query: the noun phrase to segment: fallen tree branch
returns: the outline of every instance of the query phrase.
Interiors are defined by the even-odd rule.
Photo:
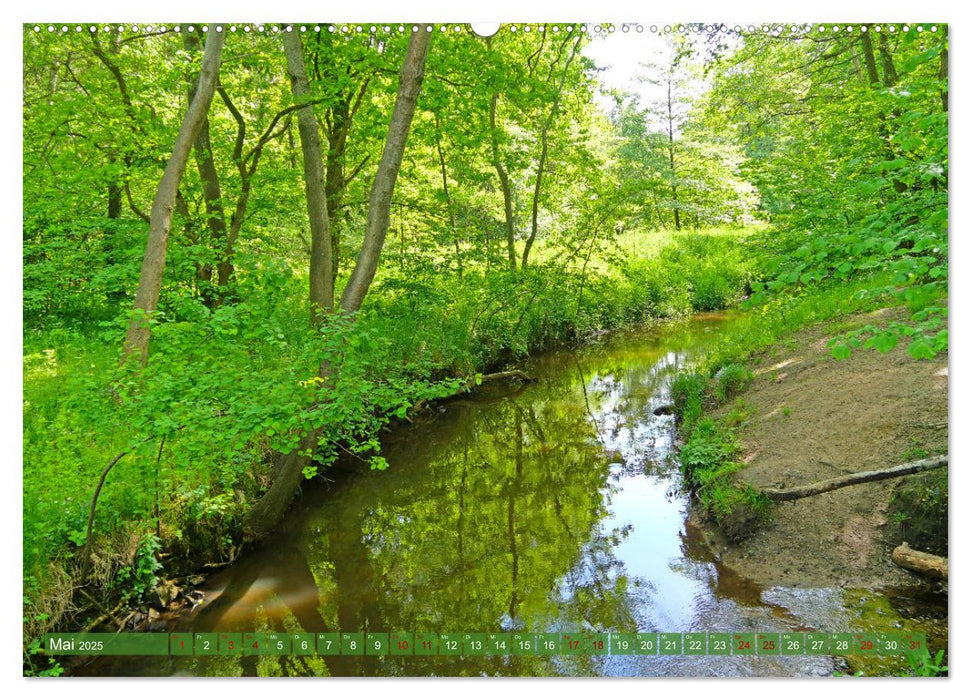
[[[481,375],[480,384],[489,381],[509,379],[518,379],[525,382],[532,382],[534,379],[520,370],[510,370],[496,373]]]
[[[478,375],[478,382],[476,375],[465,379],[459,393],[468,393],[476,387],[488,382],[515,379],[527,384],[536,380],[520,370],[510,370],[508,371]]]
[[[84,633],[89,632],[110,619],[117,624],[118,620],[115,616],[122,608],[126,604],[126,600],[120,601],[114,608],[109,611],[104,608],[101,604],[85,591],[82,589],[78,589],[88,600],[94,604],[96,608],[102,611],[102,614],[89,623],[81,632]]]
[[[948,580],[948,559],[946,558],[912,549],[906,541],[893,550],[891,559],[894,563],[901,567],[932,578],[944,580]]]
[[[788,489],[764,489],[763,492],[770,500],[778,502],[795,500],[831,491],[853,485],[904,476],[947,466],[948,462],[948,455],[940,455],[933,457],[892,467],[887,469],[853,473],[847,475],[802,486]]]

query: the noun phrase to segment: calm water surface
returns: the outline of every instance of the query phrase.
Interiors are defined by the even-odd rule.
[[[205,602],[173,623],[172,631],[406,631],[410,632],[707,631],[805,631],[922,630],[946,641],[946,599],[910,591],[879,592],[789,588],[762,589],[715,561],[687,517],[688,505],[673,456],[674,418],[654,415],[654,409],[670,402],[670,380],[716,337],[730,317],[710,315],[655,329],[615,334],[582,349],[557,351],[534,358],[524,369],[540,380],[525,387],[486,385],[474,396],[446,403],[439,415],[395,432],[383,442],[390,470],[373,473],[352,465],[356,473],[307,488],[279,533],[204,584]],[[432,657],[264,657],[130,658],[102,659],[88,669],[101,675],[581,675],[585,676],[738,675],[829,675],[846,666],[828,657]],[[870,672],[889,672],[893,664],[880,661]]]

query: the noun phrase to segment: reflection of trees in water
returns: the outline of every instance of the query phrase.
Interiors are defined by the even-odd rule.
[[[309,503],[291,531],[264,547],[250,566],[243,565],[211,607],[207,623],[224,630],[223,613],[245,599],[257,580],[273,580],[272,593],[289,605],[287,624],[303,630],[454,632],[593,630],[631,630],[637,627],[634,611],[652,591],[650,582],[631,580],[614,550],[630,534],[630,526],[607,531],[602,527],[615,485],[610,483],[610,464],[620,443],[624,457],[646,454],[639,425],[669,430],[651,414],[656,404],[667,401],[667,382],[685,362],[685,356],[656,347],[618,360],[616,352],[556,353],[560,367],[543,372],[543,381],[500,396],[452,402],[440,420],[395,435],[385,444],[390,471],[351,478],[315,505]],[[540,656],[459,658],[437,656],[405,658],[327,657],[327,668],[335,675],[386,674],[549,674],[562,670],[563,661]],[[571,673],[595,673],[598,659],[570,659]],[[284,620],[270,616],[266,622],[273,630]],[[283,665],[268,672],[301,672]]]
[[[388,629],[415,631],[494,631],[503,628],[547,632],[549,620],[562,619],[556,594],[562,577],[591,552],[597,552],[591,563],[607,567],[609,539],[590,545],[606,512],[601,496],[608,471],[591,425],[582,411],[563,410],[565,396],[574,402],[580,390],[571,377],[535,388],[530,404],[510,399],[484,406],[459,406],[464,419],[452,422],[447,442],[417,440],[390,446],[387,455],[393,469],[377,478],[364,478],[355,485],[356,499],[343,492],[333,502],[344,514],[329,513],[326,524],[313,521],[307,529],[329,532],[356,519],[360,521],[363,552],[337,547],[331,533],[328,555],[336,578],[342,569],[357,583],[337,581],[336,599],[344,606],[358,608],[350,620],[382,619]],[[550,660],[543,657],[484,658],[460,661],[441,656],[387,661],[381,672],[436,673],[550,673]],[[605,586],[618,584],[615,575],[596,574],[604,606],[615,598]],[[588,614],[599,627],[607,612],[592,605],[595,590],[580,595],[591,600]],[[343,629],[346,615],[338,614]]]

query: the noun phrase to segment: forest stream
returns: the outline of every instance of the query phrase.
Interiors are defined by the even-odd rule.
[[[350,461],[328,472],[330,480],[309,483],[279,532],[201,585],[204,602],[171,621],[169,631],[385,631],[434,632],[707,631],[711,632],[862,631],[922,632],[946,644],[947,598],[923,591],[785,587],[763,588],[719,562],[692,516],[676,462],[674,416],[654,413],[670,402],[670,381],[733,319],[731,314],[703,314],[684,322],[611,334],[579,349],[565,349],[534,357],[522,368],[538,380],[525,386],[490,384],[438,407],[433,414],[385,436],[383,451],[391,468],[381,473]],[[726,656],[435,656],[233,657],[102,657],[75,671],[87,675],[279,675],[730,676],[824,676],[839,672],[893,673],[906,661],[884,657],[845,660],[827,656],[758,657]]]

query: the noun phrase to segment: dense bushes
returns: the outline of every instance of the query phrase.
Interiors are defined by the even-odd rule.
[[[637,249],[620,264],[598,263],[586,276],[564,275],[556,262],[540,262],[521,272],[466,270],[461,278],[431,266],[412,268],[408,276],[385,272],[359,318],[333,317],[319,330],[312,330],[304,308],[305,282],[284,265],[240,265],[234,302],[209,311],[175,274],[155,322],[148,366],[140,372],[117,369],[125,317],[74,330],[50,324],[25,331],[24,368],[24,560],[31,613],[57,624],[55,581],[69,581],[85,539],[89,497],[101,470],[118,452],[131,451],[111,470],[99,501],[94,530],[95,582],[105,589],[137,595],[147,587],[137,562],[157,532],[162,550],[189,560],[220,560],[231,556],[241,517],[269,482],[269,455],[295,449],[301,433],[323,426],[324,436],[309,477],[343,454],[359,460],[363,468],[384,468],[378,436],[382,428],[420,402],[454,392],[462,378],[559,343],[576,341],[604,328],[684,315],[716,303],[709,295],[699,307],[692,303],[713,268],[729,271],[732,288],[717,298],[726,304],[740,297],[754,270],[743,230],[693,234],[646,234],[623,241]],[[340,369],[329,384],[315,378],[322,360]]]

